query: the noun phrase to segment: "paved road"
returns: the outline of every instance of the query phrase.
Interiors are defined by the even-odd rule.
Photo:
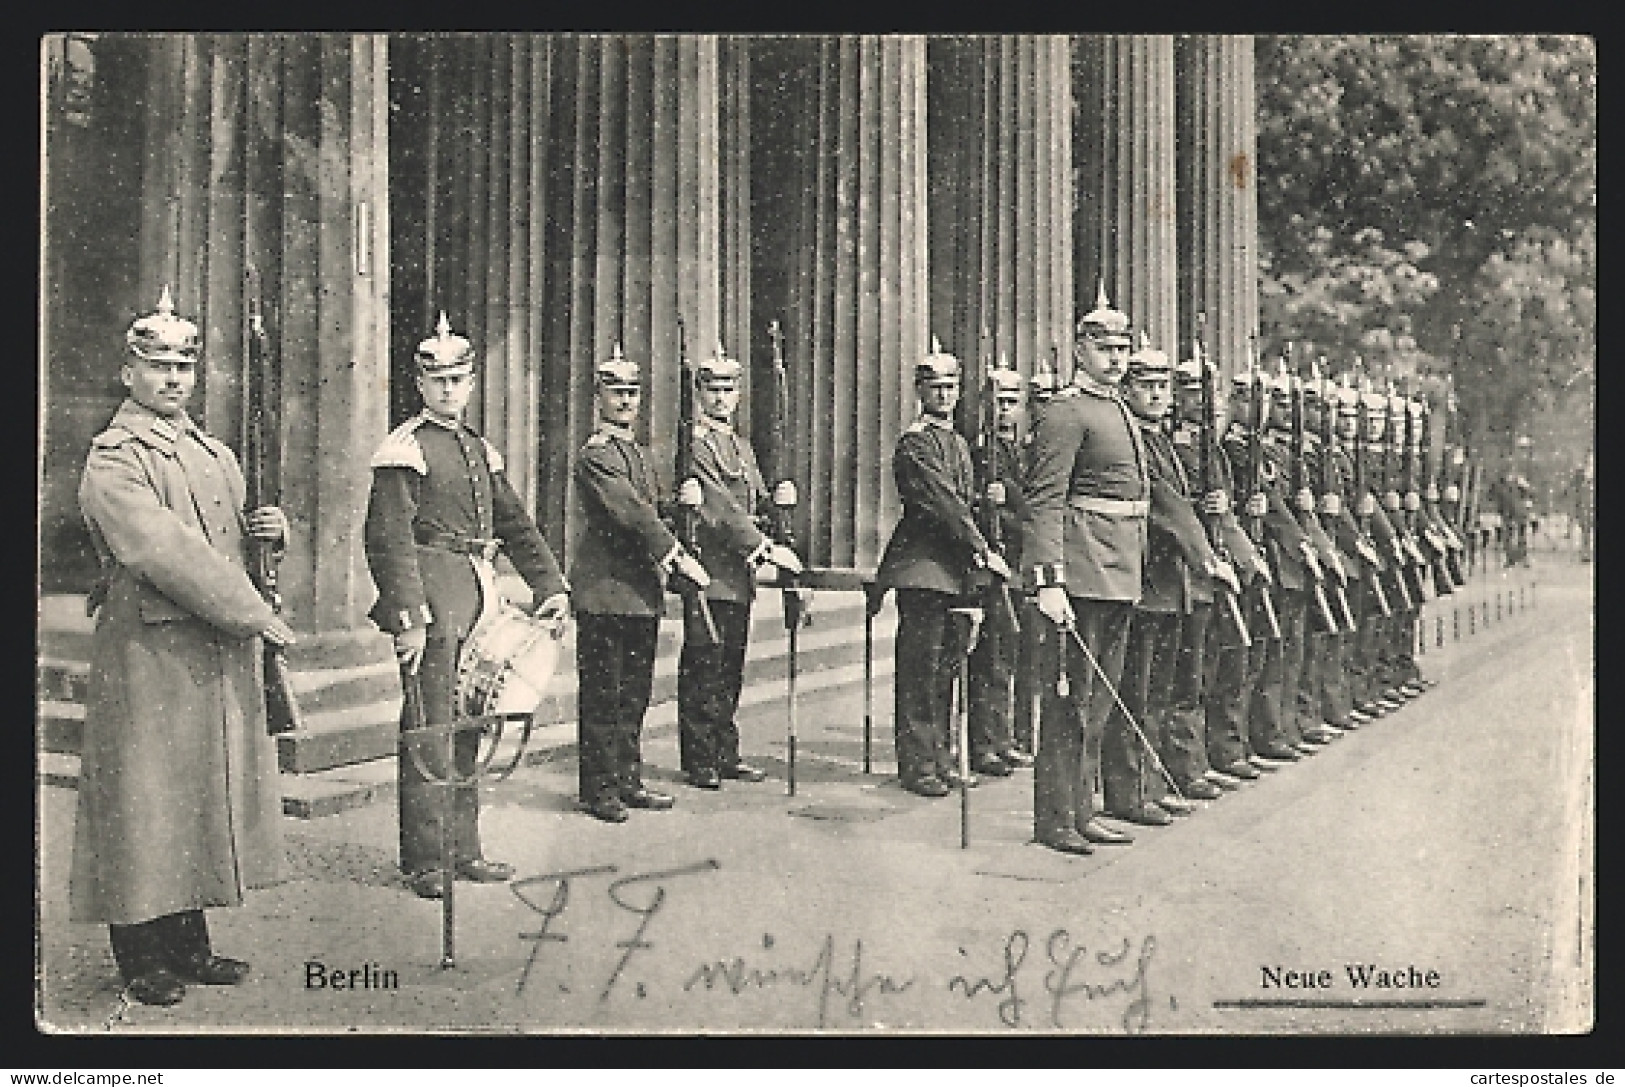
[[[44,1021],[68,1029],[182,1031],[216,1028],[530,1030],[870,1030],[1321,1033],[1574,1031],[1590,1024],[1592,629],[1590,567],[1540,569],[1539,605],[1450,644],[1422,658],[1441,686],[1411,706],[1166,828],[1138,831],[1135,845],[1071,859],[1030,844],[1031,773],[974,789],[971,848],[959,849],[959,802],[909,796],[892,781],[889,739],[877,743],[876,775],[861,774],[861,703],[855,690],[814,692],[802,702],[798,797],[787,798],[782,778],[703,795],[677,784],[675,737],[667,730],[646,742],[647,778],[678,793],[679,808],[610,827],[571,812],[574,761],[527,768],[490,794],[483,823],[489,854],[515,862],[523,878],[511,886],[458,886],[458,968],[438,969],[439,907],[410,896],[394,874],[394,811],[390,804],[285,827],[293,879],[211,919],[219,949],[253,959],[257,974],[238,990],[194,990],[178,1009],[121,1008],[101,930],[64,923],[72,793],[48,788],[44,811]],[[783,712],[766,704],[744,714],[745,749],[780,775]],[[1230,1006],[1234,1002],[1277,999],[1359,1001],[1360,1008]],[[890,684],[876,690],[877,729],[890,734]],[[317,965],[353,987],[317,987]],[[1379,988],[1377,969],[1416,986]],[[1376,1007],[1405,999],[1467,1006]],[[1287,987],[1287,971],[1329,987]],[[1356,989],[1348,972],[1363,966],[1371,984]]]

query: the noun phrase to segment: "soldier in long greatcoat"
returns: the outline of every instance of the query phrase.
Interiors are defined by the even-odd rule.
[[[131,325],[120,379],[130,392],[107,428],[93,439],[78,497],[103,569],[91,602],[95,617],[70,884],[71,917],[76,922],[109,924],[113,957],[134,999],[164,1006],[183,1000],[186,983],[235,984],[247,976],[249,964],[213,954],[203,909],[242,904],[245,890],[277,882],[282,854],[277,764],[265,717],[262,638],[287,646],[294,635],[256,590],[246,571],[248,537],[281,545],[287,538],[287,518],[274,506],[245,511],[245,482],[233,452],[198,427],[184,410],[195,384],[200,345],[196,324],[175,316],[166,287],[157,312]]]

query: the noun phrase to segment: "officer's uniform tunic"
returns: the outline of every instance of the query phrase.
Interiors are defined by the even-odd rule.
[[[650,700],[659,622],[665,607],[664,584],[679,544],[658,513],[660,482],[646,451],[626,429],[602,423],[578,454],[574,470],[581,529],[572,552],[573,608],[577,618],[579,765],[580,799],[586,803],[616,795],[624,797],[642,788],[639,746],[643,721]]]
[[[899,776],[908,785],[953,769],[949,752],[952,687],[964,646],[957,643],[948,611],[955,606],[980,604],[971,595],[978,556],[985,559],[990,547],[976,525],[972,510],[975,482],[972,460],[966,441],[948,422],[923,413],[900,434],[893,457],[893,473],[904,510],[878,565],[874,592],[881,595],[896,588],[899,622],[895,643],[896,652],[894,729]]]
[[[970,658],[969,734],[972,760],[987,755],[1000,755],[1015,744],[1011,708],[1011,681],[1020,647],[1021,634],[996,621],[989,611]],[[1021,450],[1013,438],[997,435],[999,479],[1005,489],[1005,502],[999,512],[1004,557],[1013,573],[1021,569],[1022,527],[1027,511],[1021,480]],[[1012,602],[1024,627],[1028,620],[1020,615],[1020,585],[1010,586]],[[987,479],[986,464],[978,464],[978,478]]]
[[[500,453],[470,428],[421,412],[392,431],[372,457],[373,481],[364,528],[364,553],[379,595],[369,614],[375,624],[392,635],[426,625],[427,638],[419,672],[425,725],[448,724],[461,713],[454,703],[458,657],[483,609],[477,562],[489,562],[500,545],[539,601],[568,590],[554,555],[507,478]],[[431,777],[426,777],[408,752],[407,721],[403,712],[399,759],[400,860],[408,874],[438,869],[444,789],[435,779],[446,773],[442,740],[410,741]],[[450,830],[457,863],[480,859],[477,786],[457,789]],[[458,776],[472,773],[480,737],[473,730],[457,733],[452,754]]]
[[[1132,607],[1141,594],[1141,569],[1146,545],[1149,490],[1139,429],[1115,391],[1092,382],[1082,372],[1048,404],[1034,433],[1027,491],[1029,513],[1023,554],[1035,588],[1063,585],[1071,600],[1077,630],[1113,686],[1120,680]],[[1113,697],[1069,634],[1065,636],[1066,664],[1071,694],[1064,698],[1054,691],[1058,654],[1042,670],[1042,724],[1035,767],[1034,825],[1039,839],[1070,828],[1081,832],[1093,815],[1093,778]]]
[[[678,670],[679,728],[681,767],[686,772],[730,769],[740,762],[736,713],[741,690],[757,568],[770,543],[757,523],[757,510],[767,503],[767,490],[749,442],[725,424],[703,416],[694,427],[692,475],[701,483],[702,499],[696,532],[700,557],[711,579],[706,594],[720,640],[716,645],[702,645],[686,628]]]
[[[1169,794],[1167,783],[1144,744],[1150,742],[1166,769],[1171,751],[1167,735],[1176,679],[1181,623],[1192,615],[1200,592],[1211,608],[1211,581],[1205,571],[1216,559],[1192,503],[1190,481],[1170,438],[1157,423],[1137,419],[1146,456],[1150,494],[1148,546],[1142,572],[1142,595],[1134,607],[1119,694],[1145,737],[1139,738],[1120,707],[1113,706],[1103,742],[1109,757],[1103,758],[1103,800],[1107,812],[1132,812]]]
[[[245,889],[275,884],[281,876],[280,795],[273,742],[266,731],[260,633],[273,616],[246,573],[245,483],[235,458],[224,444],[199,430],[186,415],[165,418],[127,399],[104,431],[93,439],[79,489],[79,502],[104,572],[93,634],[69,890],[72,921],[111,924],[113,949],[127,981],[143,972],[145,950],[130,938],[134,929],[180,921],[205,907],[241,905]]]

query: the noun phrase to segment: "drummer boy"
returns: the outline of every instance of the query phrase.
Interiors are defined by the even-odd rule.
[[[474,349],[469,340],[453,333],[443,312],[435,334],[418,344],[416,384],[424,407],[388,435],[371,459],[373,478],[364,530],[365,556],[379,595],[369,617],[393,638],[402,672],[419,676],[425,726],[452,721],[459,652],[485,607],[496,608],[496,600],[485,600],[480,585],[494,585],[493,559],[503,549],[534,595],[537,618],[558,622],[569,616],[569,588],[544,537],[507,479],[500,452],[461,421],[474,387]],[[439,744],[417,744],[418,759],[410,758],[403,743],[399,755],[400,865],[414,891],[423,898],[440,898],[444,892],[439,866],[440,830],[446,792],[435,782],[447,772]],[[450,818],[456,878],[481,882],[505,881],[514,873],[511,865],[483,858],[478,831],[478,791],[471,785],[458,789]],[[457,776],[472,777],[479,736],[473,729],[456,734],[454,757]]]

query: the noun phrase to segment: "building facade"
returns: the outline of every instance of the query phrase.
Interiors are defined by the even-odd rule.
[[[443,308],[482,356],[471,422],[499,447],[555,548],[569,553],[569,461],[592,427],[590,368],[618,342],[646,367],[644,435],[664,466],[673,456],[680,340],[695,360],[721,345],[748,364],[743,429],[801,488],[798,534],[815,566],[870,571],[899,510],[888,453],[914,411],[910,368],[935,336],[977,376],[992,362],[1068,372],[1073,315],[1090,309],[1099,283],[1164,350],[1188,352],[1196,312],[1205,312],[1214,355],[1232,369],[1257,323],[1252,43],[1248,37],[206,34],[66,34],[45,39],[42,582],[46,592],[84,592],[95,570],[73,498],[87,443],[116,407],[123,330],[167,285],[205,335],[195,414],[239,449],[252,382],[263,382],[272,452],[262,471],[294,523],[281,583],[292,626],[321,646],[372,637],[365,615],[373,594],[358,545],[372,448],[414,405],[410,352]],[[260,375],[245,372],[244,320],[252,293],[260,299],[273,347]],[[783,329],[790,410],[777,426],[769,322]],[[965,419],[976,419],[977,381],[967,381]]]

